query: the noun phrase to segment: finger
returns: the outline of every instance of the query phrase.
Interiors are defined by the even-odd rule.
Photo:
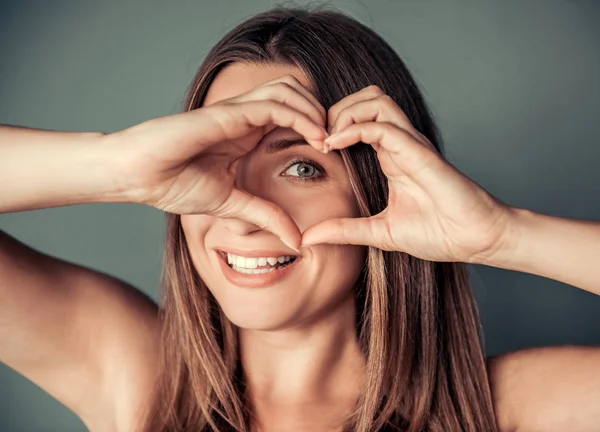
[[[318,108],[307,98],[291,86],[285,83],[278,83],[264,87],[260,87],[247,94],[237,98],[235,102],[243,102],[269,99],[284,103],[305,114],[311,118],[315,123],[324,126],[325,120]]]
[[[337,123],[337,119],[341,111],[350,106],[362,100],[375,98],[385,94],[378,86],[372,85],[362,89],[359,91],[345,97],[330,107],[327,113],[327,121],[329,128],[329,132]]]
[[[377,247],[381,249],[391,250],[391,243],[389,237],[386,233],[385,225],[382,219],[376,216],[367,218],[348,218],[330,219],[311,226],[304,231],[302,235],[301,247],[324,243],[333,244],[344,244],[363,245]]]
[[[335,125],[335,132],[339,132],[351,125],[356,123],[373,122],[386,122],[391,123],[407,131],[413,136],[415,140],[422,141],[424,137],[414,127],[404,112],[393,100],[390,96],[383,94],[374,98],[361,100],[344,108],[339,113]]]
[[[237,103],[221,102],[177,115],[178,124],[169,124],[165,131],[177,131],[187,139],[181,140],[176,157],[180,160],[186,160],[197,155],[203,148],[217,144],[227,140],[249,152],[260,142],[260,138],[276,127],[283,127],[292,129],[305,138],[308,143],[321,152],[324,145],[323,140],[328,134],[322,126],[317,124],[305,114],[285,104],[269,99]],[[252,133],[256,134],[256,139],[238,140]],[[151,121],[165,121],[166,118]]]
[[[302,94],[316,106],[319,111],[321,115],[321,119],[325,122],[327,115],[327,111],[311,90],[306,87],[297,79],[292,75],[286,75],[274,80],[276,81],[280,80],[288,84],[293,87]]]
[[[323,150],[324,144],[323,140],[328,135],[324,128],[315,122],[306,114],[284,103],[271,100],[260,100],[231,105],[231,108],[238,111],[239,116],[234,116],[239,120],[240,117],[244,119],[248,125],[257,126],[264,126],[273,124],[277,126],[292,129],[304,137],[310,145],[319,150]],[[248,129],[245,133],[251,132]],[[239,137],[244,134],[238,134]]]
[[[245,101],[265,99],[272,99],[289,105],[306,114],[310,117],[318,124],[324,127],[326,114],[324,108],[314,96],[293,77],[285,76],[257,87],[244,94],[232,99],[236,101]]]
[[[301,234],[296,224],[293,220],[285,211],[275,204],[236,188],[234,188],[227,200],[215,216],[227,218],[237,218],[251,223],[278,236],[284,244],[297,252],[300,244]]]
[[[381,148],[388,152],[397,168],[393,170],[395,174],[409,175],[422,186],[427,182],[437,181],[436,169],[441,169],[444,163],[439,154],[424,145],[405,130],[387,122],[367,122],[365,123],[357,123],[349,126],[341,132],[330,135],[326,142],[331,149],[339,149],[347,147],[359,142],[369,144],[379,153]]]

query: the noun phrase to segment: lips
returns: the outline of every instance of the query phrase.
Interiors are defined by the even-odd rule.
[[[251,274],[241,273],[233,270],[227,262],[227,256],[225,251],[215,250],[220,267],[225,277],[230,283],[239,287],[248,288],[262,288],[271,286],[289,276],[299,265],[302,260],[301,256],[296,256],[294,260],[287,265],[275,269],[267,273],[261,274]],[[265,256],[273,253],[272,251],[265,253],[265,251],[255,251],[254,256]],[[235,253],[233,250],[229,252]],[[249,257],[249,254],[244,255]],[[285,253],[281,253],[283,256]]]

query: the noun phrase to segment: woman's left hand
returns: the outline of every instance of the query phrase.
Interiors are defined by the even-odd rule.
[[[370,144],[376,151],[382,170],[387,177],[389,187],[388,208],[373,217],[333,219],[314,224],[303,232],[302,246],[323,243],[367,245],[390,251],[402,251],[422,259],[434,261],[469,262],[492,255],[506,242],[512,216],[512,208],[490,194],[455,168],[442,157],[428,139],[415,129],[399,106],[377,86],[370,86],[344,98],[328,110],[328,122],[333,131],[328,142],[331,150],[344,148],[359,142]]]

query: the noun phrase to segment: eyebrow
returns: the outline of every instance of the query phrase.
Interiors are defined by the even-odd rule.
[[[276,139],[272,140],[267,144],[266,153],[270,154],[278,152],[283,151],[292,147],[300,145],[309,145],[304,138],[298,137],[300,138],[282,139]]]

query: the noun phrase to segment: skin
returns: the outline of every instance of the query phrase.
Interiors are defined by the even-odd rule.
[[[314,421],[339,422],[356,401],[362,379],[364,360],[360,353],[356,336],[355,309],[353,288],[365,258],[365,249],[359,246],[322,244],[302,249],[299,267],[288,278],[267,289],[251,289],[238,287],[226,281],[213,248],[230,247],[246,250],[287,250],[278,237],[249,222],[234,218],[221,218],[205,215],[181,215],[181,221],[195,267],[230,320],[240,328],[240,344],[242,365],[248,376],[251,397],[260,423],[276,430],[286,427],[313,430],[318,426]],[[288,128],[276,128],[263,137],[255,149],[242,158],[238,167],[236,182],[238,187],[252,194],[275,203],[288,213],[301,231],[319,222],[338,217],[357,217],[359,213],[341,157],[336,153],[325,154],[308,145],[297,146],[272,154],[266,152],[267,144],[278,139],[301,138],[298,133]],[[299,69],[293,67],[234,64],[221,72],[211,85],[204,106],[242,94],[259,85],[283,75],[292,75],[306,87],[311,88],[309,82]],[[318,171],[309,169],[311,181],[303,181],[298,169],[308,169],[304,164],[289,165],[298,157],[309,159],[319,165]]]
[[[477,263],[544,276],[599,295],[600,223],[548,216],[506,206],[428,150],[428,141],[414,130],[403,114],[378,88],[369,87],[343,99],[326,112],[306,108],[341,133],[328,143],[339,149],[361,140],[374,146],[391,187],[387,210],[371,218],[359,219],[340,161],[334,153],[322,154],[320,142],[266,156],[264,147],[272,139],[297,133],[271,127],[257,147],[240,161],[236,175],[237,186],[272,202],[252,200],[233,217],[186,215],[182,219],[194,264],[231,320],[241,327],[242,361],[249,376],[252,400],[264,431],[327,430],[347,414],[356,401],[364,364],[355,343],[352,287],[365,254],[362,245],[407,252],[425,259]],[[34,382],[78,415],[92,432],[133,430],[148,402],[148,396],[157,372],[159,329],[156,305],[133,287],[113,277],[35,251],[0,231],[0,360]],[[2,191],[1,213],[88,202],[139,202],[165,209],[172,206],[190,210],[204,209],[194,169],[182,159],[183,169],[172,170],[173,149],[163,144],[176,142],[182,157],[203,139],[216,118],[195,112],[161,118],[112,134],[117,141],[98,141],[99,135],[0,128],[0,174],[12,188]],[[600,423],[598,412],[600,350],[596,347],[563,346],[527,349],[488,358],[488,372],[499,429],[504,432],[527,431],[591,431]],[[246,292],[223,282],[210,249],[219,246],[285,248],[281,236],[301,247],[303,272],[267,290]],[[310,89],[307,79],[296,68],[273,66],[260,68],[238,65],[219,74],[209,93],[208,107],[273,78],[290,75]],[[328,174],[327,181],[304,184],[282,176],[289,155],[302,155],[320,164]],[[131,175],[106,176],[106,149],[114,142],[119,162],[132,153],[125,166],[134,166]],[[277,120],[319,137],[315,125],[278,105]],[[298,227],[291,226],[280,213],[279,235],[259,227],[272,213],[274,204],[282,208]],[[132,173],[148,174],[149,190],[162,192],[152,198],[121,181],[135,178]],[[153,170],[141,171],[134,161],[147,167],[154,161]],[[222,187],[220,197],[229,196],[230,189]],[[212,113],[228,114],[230,107]],[[240,191],[235,197],[248,200]]]

